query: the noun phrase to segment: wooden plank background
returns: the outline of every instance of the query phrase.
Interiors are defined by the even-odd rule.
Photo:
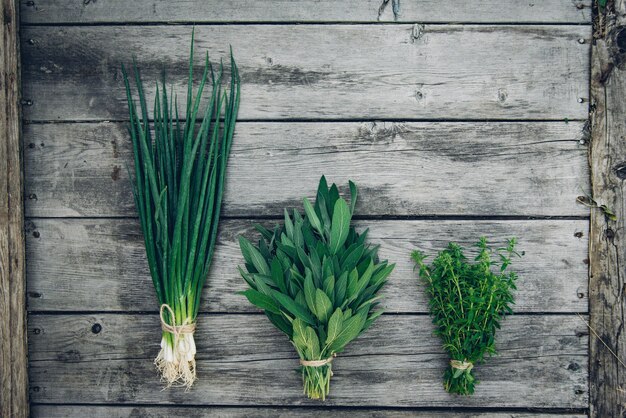
[[[572,122],[514,123],[392,123],[376,122],[354,123],[239,123],[228,168],[224,212],[228,216],[280,216],[284,207],[300,206],[303,195],[314,198],[315,186],[303,188],[304,184],[316,185],[323,173],[346,191],[349,178],[360,186],[359,215],[399,215],[403,216],[466,215],[584,216],[589,210],[576,202],[576,197],[588,188],[587,146],[584,142],[583,122]],[[25,158],[29,171],[26,186],[29,193],[26,204],[27,215],[40,217],[135,216],[131,187],[125,164],[133,160],[125,123],[29,124],[25,129]]]
[[[613,220],[609,219],[599,210],[592,210],[590,234],[593,238],[590,254],[590,289],[593,293],[590,305],[590,323],[593,328],[600,331],[600,338],[594,338],[590,344],[591,412],[592,417],[624,415],[626,408],[626,394],[620,390],[626,385],[622,361],[626,353],[626,341],[621,331],[625,322],[623,292],[626,269],[623,258],[626,253],[624,234],[626,214],[625,194],[626,164],[624,160],[626,152],[624,117],[626,113],[626,69],[619,64],[624,60],[626,48],[626,2],[620,1],[614,4],[601,15],[599,35],[593,48],[591,91],[595,106],[591,118],[593,130],[590,160],[592,168],[591,179],[594,199],[602,205],[606,205],[617,217]],[[606,350],[605,344],[612,350]]]
[[[514,265],[524,280],[517,293],[516,312],[585,312],[587,308],[587,234],[588,224],[586,220],[510,220],[504,221],[374,220],[358,222],[358,226],[370,228],[370,240],[381,245],[380,256],[398,263],[385,290],[384,306],[391,312],[414,313],[427,313],[427,301],[423,291],[418,288],[409,256],[412,249],[418,247],[432,255],[452,240],[471,246],[481,233],[488,233],[495,244],[504,245],[507,237],[518,236],[526,255]],[[31,219],[27,225],[28,261],[28,298],[30,308],[35,310],[76,311],[157,311],[158,307],[145,259],[143,241],[138,223],[133,219],[81,219],[66,220],[50,219]],[[257,220],[239,219],[222,221],[213,265],[202,306],[204,312],[253,312],[258,311],[236,292],[247,287],[238,274],[236,266],[242,264],[237,238],[241,233],[251,239],[256,236],[252,226]],[[261,221],[269,228],[276,221]]]
[[[588,330],[575,313],[588,314],[588,209],[576,204],[576,196],[589,192],[588,131],[591,12],[589,0],[503,1],[331,1],[229,0],[213,4],[199,1],[21,1],[24,111],[25,188],[31,396],[33,416],[315,416],[519,416],[586,416],[589,407]],[[215,61],[232,45],[242,74],[242,105],[230,162],[221,232],[197,330],[199,381],[192,391],[162,390],[152,363],[160,339],[154,298],[125,166],[131,161],[120,66],[136,56],[146,81],[156,78],[164,67],[177,92],[183,93],[191,25],[196,22],[197,51],[207,50]],[[242,262],[235,239],[240,233],[253,238],[252,223],[275,224],[286,206],[300,206],[301,196],[312,196],[321,173],[341,186],[351,178],[361,187],[357,225],[371,228],[371,241],[381,244],[381,255],[398,264],[385,290],[387,313],[337,360],[330,398],[323,404],[303,399],[292,346],[235,291],[245,288],[234,267]],[[520,276],[515,315],[507,319],[498,337],[499,356],[476,368],[481,382],[473,398],[448,396],[440,383],[446,359],[432,331],[425,298],[407,256],[415,246],[433,254],[452,240],[471,245],[481,234],[498,243],[517,235],[525,256],[514,265]]]
[[[441,119],[586,119],[588,104],[590,27],[585,25],[533,26],[451,25],[221,25],[196,27],[197,47],[217,57],[226,56],[230,44],[236,55],[242,81],[241,119]],[[120,65],[136,56],[146,80],[158,79],[164,64],[170,80],[182,95],[187,76],[188,48],[191,27],[187,26],[38,26],[23,28],[24,96],[32,104],[24,109],[25,119],[36,121],[123,119],[127,118]],[[162,62],[163,51],[168,51]]]
[[[0,416],[23,418],[29,416],[28,392],[27,336],[26,287],[25,260],[23,175],[21,129],[21,113],[19,27],[19,4],[12,0],[1,0],[0,5],[0,197]]]
[[[407,2],[394,9],[396,1],[362,0],[346,0],[339,2],[332,0],[301,0],[297,2],[286,0],[259,0],[252,2],[244,0],[225,0],[215,3],[198,0],[151,2],[145,0],[133,5],[124,0],[94,1],[53,0],[44,2],[21,0],[22,22],[30,24],[102,23],[177,22],[215,22],[230,23],[253,22],[288,22],[292,23],[313,22],[417,22],[468,22],[551,23],[565,23],[588,24],[591,16],[591,0],[545,0],[534,2],[523,2],[515,0],[482,0],[478,6],[463,0],[424,0],[417,2]]]

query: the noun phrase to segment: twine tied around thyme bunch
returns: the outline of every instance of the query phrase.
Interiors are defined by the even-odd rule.
[[[471,371],[474,366],[475,365],[471,362],[456,360],[450,360],[450,364],[451,368],[463,371]]]

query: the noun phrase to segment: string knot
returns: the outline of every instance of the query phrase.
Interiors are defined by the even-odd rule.
[[[186,341],[185,342],[184,347],[180,347],[181,337],[187,334],[194,334],[196,327],[195,323],[192,323],[190,319],[187,317],[181,325],[171,325],[166,322],[164,316],[164,311],[167,310],[171,317],[172,324],[175,324],[175,315],[173,310],[168,304],[162,304],[160,308],[160,315],[161,327],[163,331],[168,332],[174,335],[174,347],[180,350],[183,354],[187,354],[192,349]]]
[[[456,360],[450,360],[450,366],[454,369],[460,370],[463,371],[471,371],[474,366],[472,362]]]
[[[319,360],[305,360],[301,359],[299,360],[301,365],[307,367],[321,367],[330,364],[336,356],[336,354],[333,354],[333,355],[325,359]]]

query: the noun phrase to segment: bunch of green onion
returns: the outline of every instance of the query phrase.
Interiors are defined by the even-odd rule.
[[[194,38],[192,34],[185,119],[179,117],[177,97],[171,93],[167,96],[164,75],[161,90],[157,81],[152,124],[150,123],[143,85],[136,62],[133,66],[139,105],[137,109],[130,86],[128,74],[122,66],[130,117],[130,132],[134,154],[135,180],[133,192],[145,243],[147,259],[160,308],[162,327],[161,349],[155,361],[166,385],[179,384],[190,388],[196,379],[194,330],[203,286],[209,272],[218,230],[218,223],[222,202],[227,162],[232,143],[240,96],[240,82],[236,65],[231,52],[230,62],[231,68],[230,85],[228,91],[222,87],[224,69],[221,63],[218,71],[214,71],[206,54],[202,76],[197,92],[193,95],[193,52]],[[210,97],[203,111],[200,111],[203,92],[208,81],[211,87]]]

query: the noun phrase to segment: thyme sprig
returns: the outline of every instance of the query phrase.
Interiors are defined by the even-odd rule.
[[[494,251],[488,244],[486,238],[481,237],[477,244],[478,254],[473,263],[468,260],[462,247],[455,243],[449,243],[448,247],[439,253],[430,266],[425,263],[426,256],[418,250],[412,252],[411,256],[425,284],[430,297],[429,307],[433,322],[436,326],[435,333],[442,339],[443,347],[449,354],[451,361],[444,374],[444,387],[448,392],[465,395],[473,395],[475,386],[478,382],[475,378],[473,370],[474,364],[481,363],[486,355],[496,355],[495,342],[495,334],[504,315],[513,313],[511,306],[514,302],[512,291],[516,289],[516,273],[506,271],[513,258],[520,256],[515,250],[516,238],[509,239],[506,247],[498,248]]]

